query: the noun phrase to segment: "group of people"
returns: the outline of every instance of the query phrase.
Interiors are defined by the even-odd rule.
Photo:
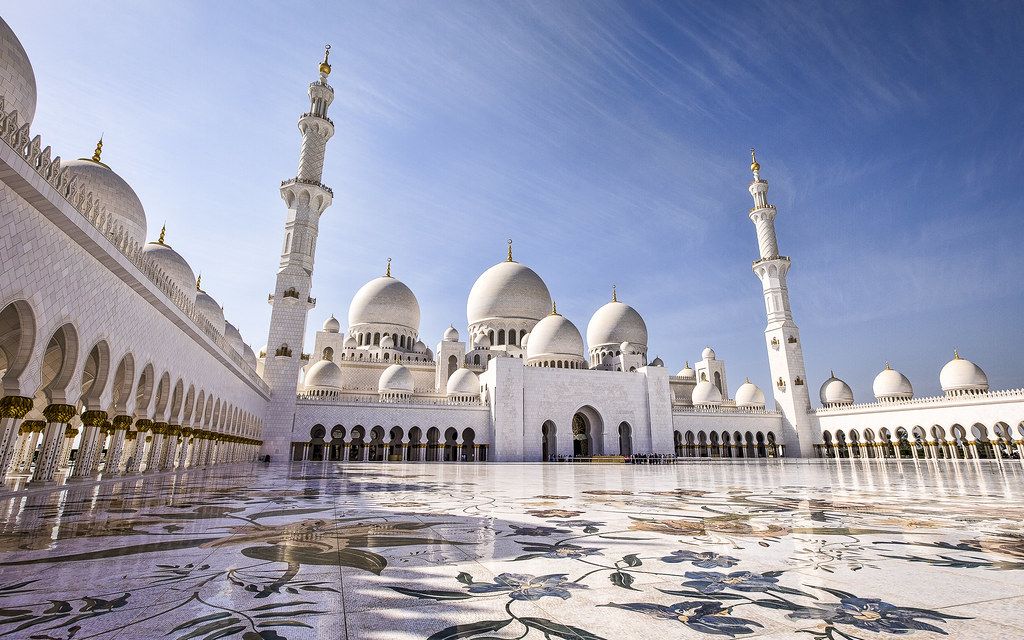
[[[673,454],[642,453],[644,454],[634,454],[624,457],[623,461],[628,464],[651,465],[656,465],[675,464],[677,457]],[[616,461],[618,457],[612,456],[590,456],[568,455],[553,454],[548,457],[548,462],[587,463],[591,462]]]

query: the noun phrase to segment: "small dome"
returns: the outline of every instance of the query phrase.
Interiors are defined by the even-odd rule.
[[[305,387],[310,390],[329,391],[336,390],[340,390],[342,386],[342,371],[336,363],[330,360],[321,360],[310,366],[305,375]]]
[[[583,341],[579,331],[571,321],[559,314],[550,314],[537,323],[531,332],[531,337],[527,347],[527,360],[554,358],[561,356],[569,356],[581,360],[583,356]]]
[[[195,302],[197,291],[195,286],[196,276],[185,259],[167,244],[160,240],[146,243],[143,249],[143,254],[154,262],[186,296],[190,301]],[[163,231],[160,238],[164,236]]]
[[[940,384],[943,391],[947,393],[966,392],[983,392],[989,390],[987,376],[981,368],[969,360],[960,358],[955,350],[954,358],[943,367],[940,373]]]
[[[339,333],[341,328],[340,323],[333,315],[323,323],[323,331],[330,333]]]
[[[763,408],[766,404],[764,392],[757,386],[746,379],[744,383],[737,389],[735,397],[735,402],[738,407],[757,408]]]
[[[650,364],[650,366],[663,367],[664,367],[664,363],[662,359],[659,357],[655,357],[655,358]]]
[[[708,405],[720,405],[722,402],[722,396],[717,386],[707,381],[700,381],[694,388],[692,394],[692,403],[697,406]]]
[[[646,350],[648,335],[646,324],[638,312],[625,303],[614,301],[601,306],[594,314],[587,327],[587,343],[590,349],[613,344],[617,345],[623,342],[629,342]]]
[[[358,344],[356,338],[350,335],[344,340],[344,348],[349,349],[353,349],[357,348]]]
[[[395,347],[394,340],[390,334],[385,334],[380,341],[380,347],[383,349],[394,349]]]
[[[887,362],[886,367],[876,376],[873,382],[873,391],[877,400],[898,400],[909,399],[913,397],[913,389],[909,379],[901,373],[893,369]]]
[[[244,361],[251,367],[255,369],[257,365],[257,357],[251,346],[245,343],[244,347],[244,351],[242,355]]]
[[[702,352],[702,359],[709,360],[713,360],[716,358],[716,354],[714,350],[708,345]]]
[[[532,269],[514,261],[506,261],[495,265],[485,271],[476,281],[472,287],[467,300],[467,316],[469,325],[475,325],[490,319],[517,319],[540,320],[546,316],[551,307],[551,298],[548,289],[543,281]]]
[[[473,372],[465,368],[460,368],[455,371],[448,380],[446,388],[446,392],[448,396],[478,396],[480,393],[480,384],[479,377]]]
[[[695,380],[696,378],[695,370],[691,368],[687,360],[683,368],[677,373],[677,377],[683,378],[689,380]]]
[[[525,352],[527,349],[530,336],[530,332],[526,332],[520,341],[520,346]]]
[[[240,356],[244,354],[244,340],[236,327],[229,322],[225,322],[224,335],[230,345]]]
[[[4,117],[13,110],[18,111],[18,125],[33,122],[37,100],[37,88],[33,69],[27,54],[16,35],[6,22],[0,17],[0,93],[3,97],[4,105]]]
[[[823,383],[820,389],[819,398],[823,406],[838,405],[851,405],[855,402],[852,390],[847,383],[836,377],[832,372],[830,378]]]
[[[197,310],[213,324],[215,330],[222,334],[224,333],[226,324],[223,310],[217,302],[208,294],[205,291],[197,290],[196,303]]]
[[[267,345],[263,345],[258,352],[258,356],[262,358],[266,357],[267,351]]]
[[[414,384],[412,373],[404,366],[400,364],[393,364],[383,371],[379,380],[378,389],[379,393],[412,393]]]
[[[476,348],[486,349],[491,347],[491,342],[489,337],[487,333],[481,333],[477,338],[476,344]]]
[[[388,276],[382,276],[372,280],[359,289],[355,295],[350,306],[348,319],[350,328],[362,324],[382,324],[397,325],[418,331],[420,320],[420,308],[416,297],[408,286],[395,278]]]
[[[419,339],[414,345],[412,349],[414,353],[421,354],[425,354],[427,351],[427,346]]]
[[[140,246],[146,244],[147,230],[146,214],[140,199],[128,183],[105,164],[89,159],[79,159],[62,162],[62,166],[69,169],[68,177],[77,176],[81,187],[98,197],[113,221],[112,228],[115,230],[122,225],[128,237]]]
[[[455,342],[459,341],[459,332],[455,329],[453,325],[450,325],[445,331],[443,335],[443,340],[450,342]]]

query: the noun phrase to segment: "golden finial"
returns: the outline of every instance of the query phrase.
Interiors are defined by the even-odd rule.
[[[885,364],[885,368],[886,370],[890,370],[892,369],[889,361],[886,361]]]
[[[200,273],[197,278],[196,283],[196,289],[197,291],[201,291],[201,273]]]
[[[684,368],[690,368],[690,365],[688,359],[687,361],[686,359]]]
[[[100,159],[102,151],[103,143],[103,138],[102,134],[97,144],[91,159],[93,162],[100,163],[101,161]]]
[[[617,297],[616,285],[614,284],[613,283],[612,302],[618,302]]]
[[[746,377],[745,378],[745,384],[750,384],[750,381],[748,376]]]
[[[757,172],[760,170],[760,166],[756,159],[756,152],[754,148],[751,148],[751,163],[750,168],[752,172]]]
[[[558,315],[556,302],[553,299],[552,304],[552,308],[550,316],[551,315]]]
[[[957,348],[954,348],[954,359],[960,359]]]
[[[507,255],[507,262],[513,262],[512,244],[513,242],[510,237],[507,242],[508,246]]]
[[[325,53],[323,62],[319,64],[319,69],[320,73],[324,76],[328,76],[331,71],[331,67],[328,61],[331,45],[326,43],[325,48]]]
[[[157,242],[158,244],[163,245],[165,244],[166,227],[166,223],[164,223],[161,229]]]
[[[391,260],[390,256],[387,260],[387,264],[385,276],[389,278],[393,276],[391,276]]]

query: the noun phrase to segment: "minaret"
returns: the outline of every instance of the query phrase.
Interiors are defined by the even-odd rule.
[[[790,257],[780,255],[774,223],[777,212],[776,207],[767,202],[768,182],[760,177],[760,164],[756,161],[755,150],[751,149],[751,170],[754,177],[749,189],[755,205],[750,209],[749,218],[755,225],[761,257],[753,263],[753,271],[762,283],[767,319],[765,336],[775,401],[784,416],[783,439],[787,456],[811,457],[815,455],[814,445],[818,440],[814,428],[799,330],[793,319],[787,284],[787,274],[791,264]]]
[[[334,135],[334,124],[326,115],[334,96],[333,88],[326,82],[331,70],[328,60],[330,45],[326,45],[324,61],[319,66],[319,79],[309,85],[310,109],[297,120],[302,142],[297,176],[281,182],[280,193],[287,207],[284,239],[275,290],[270,299],[272,309],[264,374],[264,378],[270,387],[272,396],[263,432],[263,452],[271,455],[273,460],[284,460],[289,455],[298,380],[308,311],[314,307],[315,299],[310,295],[319,217],[332,204],[333,192],[321,182],[327,141]],[[306,433],[300,440],[309,439]]]

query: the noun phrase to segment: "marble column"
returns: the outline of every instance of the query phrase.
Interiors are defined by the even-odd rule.
[[[99,430],[107,418],[106,412],[89,410],[82,414],[83,429],[76,461],[70,477],[77,479],[91,477],[93,466],[93,456],[98,455],[99,435]]]
[[[169,425],[166,432],[165,448],[159,464],[161,470],[174,468],[177,455],[177,448],[180,441],[180,427],[176,425]]]
[[[164,422],[154,422],[152,429],[153,436],[149,451],[146,457],[146,466],[144,473],[152,472],[157,470],[163,454],[163,447],[165,431],[168,425]]]
[[[73,419],[77,412],[74,406],[63,404],[51,404],[43,412],[47,422],[44,433],[42,448],[30,481],[36,483],[43,483],[52,482],[57,468],[57,460],[67,424]]]
[[[16,396],[5,396],[0,401],[0,482],[2,482],[18,448],[20,433],[21,422],[34,405],[31,398]]]
[[[191,439],[191,429],[187,427],[182,427],[179,439],[180,447],[178,454],[176,466],[180,469],[184,469],[187,467],[188,457]]]
[[[14,462],[14,471],[26,473],[31,470],[34,454],[40,438],[46,426],[46,420],[24,420],[21,426],[22,436],[21,443]]]
[[[134,450],[125,472],[127,474],[137,474],[141,472],[142,465],[145,461],[146,453],[146,444],[147,432],[151,431],[154,425],[152,421],[148,419],[140,419],[135,422],[136,431],[125,434],[127,438],[132,439],[133,433],[135,442]]]
[[[114,430],[111,438],[111,442],[103,472],[108,475],[120,473],[121,463],[125,449],[125,436],[133,421],[131,417],[126,415],[123,415],[114,417],[111,423]]]
[[[103,451],[108,442],[108,438],[113,432],[112,424],[106,420],[99,428],[95,443],[94,451],[91,460],[91,466],[90,475],[94,476],[98,474],[100,470],[100,466],[104,463],[104,455]],[[107,456],[110,452],[110,448],[107,446]]]

